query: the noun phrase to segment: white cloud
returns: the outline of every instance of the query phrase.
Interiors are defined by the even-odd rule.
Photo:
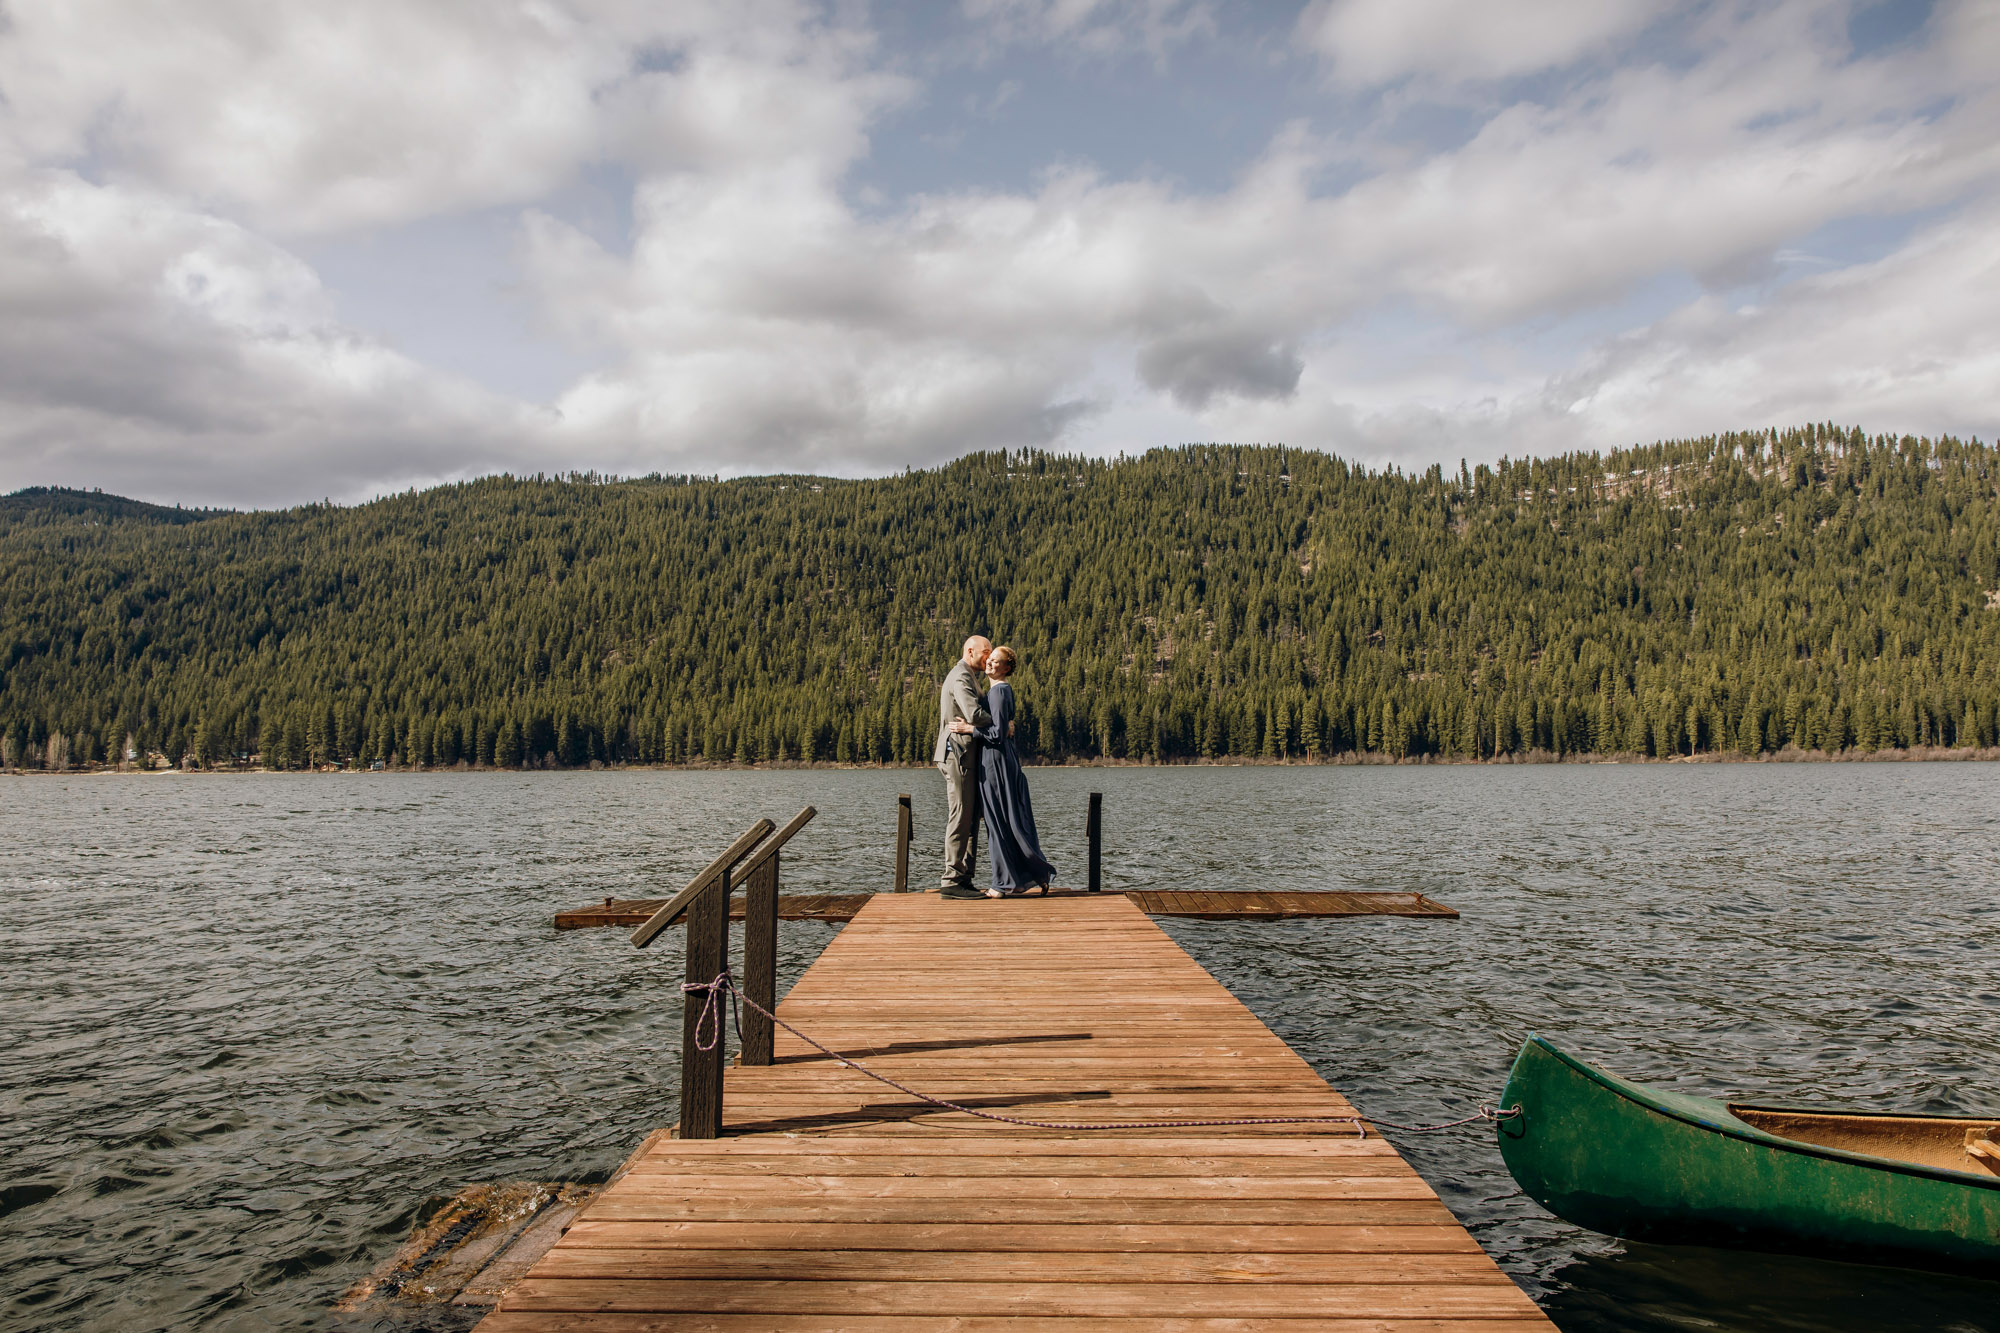
[[[1404,402],[1378,403],[1382,381],[1343,385],[1325,350],[1348,322],[1399,301],[1486,338],[1528,321],[1613,303],[1663,272],[1686,271],[1723,285],[1761,273],[1785,242],[1841,217],[1945,205],[2000,173],[1984,94],[1929,119],[1917,113],[1940,92],[1922,59],[1852,65],[1810,8],[1766,13],[1685,71],[1640,65],[1584,82],[1560,104],[1509,106],[1465,144],[1326,197],[1312,184],[1337,151],[1298,128],[1279,135],[1233,189],[1211,197],[1074,170],[1055,174],[1034,194],[961,193],[924,197],[886,219],[856,216],[839,196],[840,156],[660,176],[641,187],[638,240],[626,258],[549,219],[536,224],[532,268],[537,289],[586,336],[623,352],[560,403],[579,435],[644,438],[649,449],[711,450],[740,465],[869,470],[993,443],[1124,443],[1120,412],[1085,372],[1108,346],[1128,349],[1137,378],[1222,439],[1238,430],[1310,444],[1368,439],[1360,421],[1427,441],[1456,421],[1484,421],[1504,403],[1533,400],[1567,365],[1515,368],[1501,384],[1461,368],[1449,383],[1392,375]],[[1561,417],[1566,445],[1597,419],[1588,411]]]
[[[1567,66],[1638,32],[1668,7],[1660,0],[1464,0],[1313,0],[1301,15],[1296,29],[1299,40],[1322,57],[1337,80],[1368,88],[1415,75],[1449,81],[1498,79]]]
[[[1756,306],[1735,306],[1716,296],[1695,301],[1643,331],[1606,343],[1581,369],[1553,380],[1545,394],[1551,405],[1633,438],[1707,432],[1723,422],[1760,427],[1829,417],[1890,427],[1916,420],[1928,428],[1991,438],[2000,425],[2000,326],[1993,321],[1993,296],[2000,291],[2000,198],[1990,197],[1950,221],[1924,231],[1883,260],[1799,280]]]
[[[247,0],[192,0],[135,6],[116,0],[12,5],[0,52],[0,84],[9,96],[4,135],[29,160],[82,164],[214,205],[283,231],[332,231],[539,198],[585,163],[614,152],[646,163],[757,151],[774,134],[794,150],[826,109],[775,85],[797,66],[851,58],[862,44],[853,33],[821,25],[805,0],[726,0],[659,5],[637,0],[348,0],[332,6]],[[853,136],[852,120],[818,124],[819,135]],[[871,85],[879,98],[895,81],[881,77]]]
[[[595,156],[615,153],[634,168],[684,180],[751,164],[813,178],[864,149],[866,118],[907,90],[905,81],[861,68],[867,37],[821,24],[809,6],[783,2],[661,8],[637,3],[410,6],[363,2],[330,10],[249,2],[129,8],[83,0],[71,5],[25,7],[0,34],[0,229],[0,484],[113,482],[154,495],[251,503],[326,493],[349,499],[385,487],[507,467],[565,466],[565,446],[646,461],[625,439],[554,435],[556,417],[439,374],[338,323],[316,275],[272,236],[334,232],[539,197]]]
[[[1163,64],[1174,49],[1213,34],[1217,23],[1211,0],[962,0],[962,13],[978,26],[988,55],[1010,45],[1027,44],[1052,47],[1069,54],[1106,57],[1132,49],[1144,50],[1155,62]]]
[[[746,168],[788,165],[811,172],[836,172],[867,150],[867,125],[880,111],[914,94],[909,79],[869,67],[872,43],[866,33],[809,22],[802,13],[787,13],[738,27],[718,25],[682,41],[662,68],[639,71],[602,97],[609,149],[639,173],[727,174]]]
[[[92,485],[110,476],[148,496],[185,500],[274,503],[327,494],[353,499],[396,484],[525,463],[537,428],[535,414],[443,377],[332,324],[318,280],[291,255],[239,227],[132,189],[90,184],[67,172],[45,171],[0,197],[0,458],[7,482]]]
[[[13,28],[0,48],[0,85],[9,89],[11,138],[38,160],[86,162],[109,174],[244,211],[259,222],[289,229],[329,229],[407,219],[444,208],[529,199],[553,185],[594,147],[593,86],[619,73],[619,46],[565,20],[553,7],[355,3],[317,7],[266,3],[129,5],[108,0],[12,6]]]
[[[1560,30],[1532,22],[1483,38],[1486,10],[1315,5],[1298,33],[1334,36],[1338,78],[1443,89],[1532,70],[1571,68],[1549,99],[1485,107],[1477,131],[1447,149],[1414,148],[1386,123],[1274,126],[1263,152],[1220,192],[1066,166],[1025,189],[945,190],[854,207],[848,189],[885,113],[918,95],[870,35],[802,2],[653,6],[633,0],[401,6],[367,0],[329,10],[231,0],[141,12],[120,28],[108,0],[23,8],[0,50],[0,484],[113,484],[168,498],[260,501],[368,490],[498,468],[880,471],[1000,444],[1132,448],[1183,438],[1284,440],[1402,461],[1588,446],[1777,420],[1893,414],[1894,429],[1965,428],[1992,410],[1993,352],[1968,295],[1991,290],[1999,170],[1991,7],[1942,7],[1927,39],[1876,59],[1851,59],[1839,9],[1806,1],[1710,11],[1679,33],[1686,60],[1603,62],[1653,11],[1608,3]],[[523,291],[546,325],[601,360],[545,413],[438,373],[337,322],[337,303],[288,245],[295,238],[500,206],[519,210]],[[966,11],[1004,41],[1087,50],[1099,40],[1165,52],[1217,20],[1208,7],[1169,0],[970,0]],[[1773,287],[1776,255],[1834,222],[1922,211],[1939,220],[1895,256]],[[629,235],[593,234],[540,205],[576,170],[609,161],[633,181]],[[1668,313],[1627,311],[1634,293],[1687,274],[1715,293]],[[1630,331],[1614,339],[1522,337],[1584,312]],[[1402,12],[1452,30],[1418,49]]]
[[[1827,419],[1879,429],[1947,432],[1990,439],[2000,430],[2000,329],[1990,317],[1991,293],[2000,289],[2000,196],[1988,196],[1952,220],[1922,230],[1881,260],[1798,279],[1753,304],[1705,293],[1640,327],[1603,338],[1554,371],[1517,363],[1508,330],[1473,337],[1442,323],[1406,336],[1390,367],[1358,338],[1334,339],[1310,349],[1297,394],[1280,402],[1237,402],[1209,416],[1203,437],[1310,442],[1379,465],[1536,455]]]
[[[1469,143],[1403,171],[1383,173],[1348,192],[1337,209],[1346,245],[1396,265],[1403,289],[1490,325],[1609,299],[1647,275],[1678,268],[1721,283],[1745,279],[1784,242],[1839,217],[1918,210],[1945,202],[2000,171],[2000,150],[1986,131],[1994,104],[1990,84],[1945,113],[1925,115],[1945,93],[1927,56],[1853,65],[1808,6],[1773,12],[1733,30],[1689,70],[1637,65],[1585,83],[1556,105],[1517,103],[1493,115]]]

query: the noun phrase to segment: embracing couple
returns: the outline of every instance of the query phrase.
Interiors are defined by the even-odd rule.
[[[945,859],[940,892],[945,898],[1012,897],[1038,886],[1045,895],[1055,870],[1041,852],[1025,778],[1013,737],[1014,695],[1008,680],[1018,656],[1007,646],[994,647],[981,635],[966,640],[961,657],[946,676],[940,692],[941,721],[933,758],[948,785]],[[986,822],[994,885],[982,893],[971,882],[978,822],[983,814]],[[983,698],[975,688],[975,676],[984,670],[991,684]]]

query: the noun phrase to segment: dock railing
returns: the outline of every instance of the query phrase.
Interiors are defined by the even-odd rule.
[[[909,861],[913,827],[912,799],[909,794],[899,794],[898,799],[894,886],[894,892],[901,893],[909,890]]]
[[[774,1033],[768,1013],[776,1008],[777,924],[779,918],[782,849],[818,812],[807,805],[781,829],[766,817],[757,821],[631,934],[632,944],[644,949],[667,928],[686,917],[685,984],[683,1011],[680,1138],[715,1139],[721,1134],[725,1046],[723,1001],[712,986],[729,965],[729,925],[734,884],[744,884],[744,959],[738,984],[751,1005],[741,1017],[741,1065],[766,1067],[774,1062]],[[1086,825],[1088,892],[1101,891],[1102,795],[1090,792]],[[898,796],[894,889],[900,893],[909,889],[909,859],[913,820],[911,796]]]
[[[776,971],[781,849],[816,815],[816,808],[810,805],[749,854],[740,871],[745,883],[743,991],[765,1012],[776,1009]],[[773,1028],[765,1014],[754,1007],[742,1015],[742,1043],[738,1061],[744,1066],[767,1066],[773,1063]]]
[[[1102,792],[1089,792],[1086,825],[1087,857],[1087,889],[1091,893],[1101,892],[1102,811]],[[910,853],[913,831],[912,800],[910,795],[898,795],[898,806],[895,851],[894,892],[901,893],[908,890]]]
[[[1092,893],[1101,892],[1102,806],[1102,793],[1091,791],[1088,795],[1088,811],[1086,823],[1087,853],[1087,890]]]
[[[729,926],[733,873],[739,868],[747,883],[744,991],[769,1008],[775,1008],[776,932],[780,850],[817,812],[808,805],[773,837],[775,824],[761,818],[631,935],[632,944],[642,949],[685,914],[686,918],[685,980],[690,985],[706,986],[728,967]],[[708,1006],[696,1002],[691,991],[683,1005],[680,1138],[717,1139],[721,1131],[725,1024],[717,996]],[[753,1055],[751,1026],[746,1023],[744,1063],[770,1064],[772,1042],[767,1023],[757,1050]],[[705,1050],[701,1030],[704,1014],[709,1014],[715,1027]]]

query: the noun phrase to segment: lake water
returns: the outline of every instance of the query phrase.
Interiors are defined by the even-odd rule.
[[[0,952],[0,1328],[74,1330],[335,1328],[326,1305],[398,1245],[425,1204],[478,1179],[599,1179],[676,1112],[679,932],[642,954],[618,931],[553,932],[557,908],[675,888],[758,813],[781,820],[809,801],[822,813],[787,854],[788,889],[886,887],[897,791],[914,791],[926,873],[942,817],[941,784],[931,772],[782,772],[0,778],[0,874],[10,917]],[[1030,770],[1040,816],[1064,880],[1081,871],[1084,793],[1105,792],[1106,873],[1113,885],[1421,890],[1463,912],[1455,923],[1372,919],[1257,924],[1166,921],[1165,928],[1365,1112],[1409,1122],[1456,1118],[1495,1096],[1523,1034],[1545,1032],[1629,1075],[1693,1093],[1984,1114],[2000,1108],[2000,820],[1993,767],[1968,764]],[[1486,1128],[1392,1138],[1489,1250],[1566,1330],[2000,1330],[2000,1284],[1801,1259],[1622,1244],[1559,1223],[1517,1194]],[[790,922],[781,929],[785,985],[808,964],[835,928]]]

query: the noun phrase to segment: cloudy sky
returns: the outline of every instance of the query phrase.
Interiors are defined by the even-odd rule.
[[[2000,406],[2000,2],[1559,0],[925,0],[906,4],[781,0],[0,0],[0,486],[85,485],[166,501],[265,505],[375,493],[502,470],[883,473],[1004,445],[1110,453],[1199,440],[1284,442],[1409,467],[1826,419],[1881,430],[1994,436]]]

